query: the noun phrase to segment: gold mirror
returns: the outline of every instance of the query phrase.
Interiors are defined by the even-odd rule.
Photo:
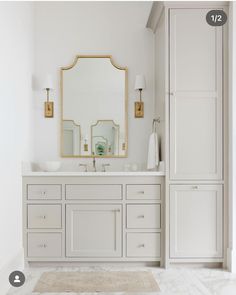
[[[128,102],[127,83],[127,68],[116,66],[112,60],[111,56],[76,56],[74,63],[70,66],[61,68],[61,95],[62,99],[61,138],[61,151],[62,157],[127,157],[128,140],[127,127],[127,106]]]

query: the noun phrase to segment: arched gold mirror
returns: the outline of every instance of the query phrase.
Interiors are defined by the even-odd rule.
[[[74,63],[67,67],[61,68],[61,97],[62,101],[61,122],[61,157],[127,157],[128,141],[127,115],[128,99],[128,85],[127,68],[115,65],[111,56],[76,56]]]

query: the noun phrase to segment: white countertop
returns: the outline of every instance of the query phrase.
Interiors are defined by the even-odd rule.
[[[71,171],[73,172],[67,171],[50,172],[30,171],[23,171],[21,176],[86,176],[84,177],[93,176],[165,176],[165,173],[161,171],[146,171],[126,172],[120,171],[116,172],[112,171],[113,172],[91,172]]]

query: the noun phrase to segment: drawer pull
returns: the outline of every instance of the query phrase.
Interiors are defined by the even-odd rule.
[[[37,246],[41,248],[46,248],[48,246],[45,244],[41,244]]]
[[[42,215],[40,216],[37,217],[41,219],[46,219],[46,215]]]
[[[145,218],[145,216],[143,215],[139,215],[138,218]]]
[[[144,194],[146,192],[142,191],[138,191],[139,194]]]
[[[192,186],[192,189],[198,189],[198,186]]]
[[[145,246],[145,244],[141,244],[140,243],[139,248],[144,248]]]
[[[112,211],[114,212],[120,212],[120,209],[116,209],[114,210]]]
[[[41,194],[42,196],[46,196],[46,191],[42,191]]]

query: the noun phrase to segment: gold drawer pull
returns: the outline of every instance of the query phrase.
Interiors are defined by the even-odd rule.
[[[143,215],[139,215],[138,218],[145,218],[145,216]]]
[[[146,192],[142,191],[138,191],[139,194],[144,194]]]
[[[145,246],[145,244],[141,244],[137,247],[142,248],[146,247]]]

